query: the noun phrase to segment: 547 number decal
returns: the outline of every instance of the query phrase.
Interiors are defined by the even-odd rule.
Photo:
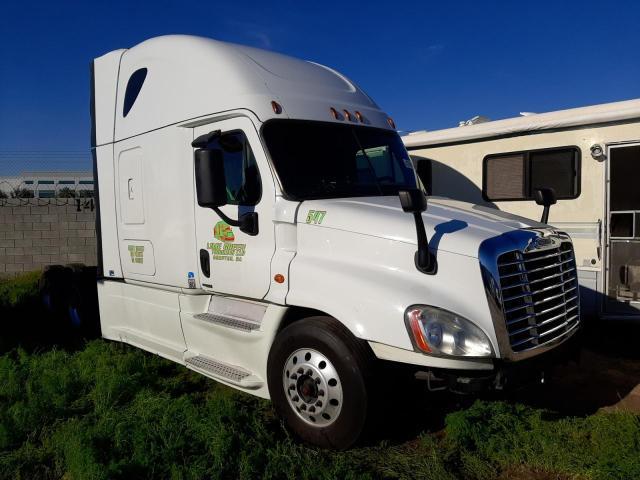
[[[308,224],[318,224],[318,225],[322,223],[326,214],[326,211],[309,210],[306,220],[307,225]]]

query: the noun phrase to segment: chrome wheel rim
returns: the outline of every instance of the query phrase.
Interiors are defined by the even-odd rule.
[[[314,349],[298,349],[288,357],[283,370],[283,385],[289,403],[294,412],[306,423],[318,427],[325,427],[333,423],[338,417],[342,408],[343,394],[342,385],[336,369],[326,356]]]

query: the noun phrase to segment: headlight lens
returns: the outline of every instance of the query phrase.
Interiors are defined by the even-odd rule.
[[[426,353],[441,355],[471,357],[489,357],[493,356],[492,346],[488,338],[482,330],[466,319],[451,312],[434,307],[417,305],[409,308],[405,314],[405,320],[414,344],[417,349]]]

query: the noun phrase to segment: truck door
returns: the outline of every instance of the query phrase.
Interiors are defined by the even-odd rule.
[[[605,313],[611,315],[632,315],[636,316],[640,314],[640,191],[637,185],[637,180],[640,176],[640,143],[611,146],[608,153],[609,171],[608,193],[609,207],[607,263],[607,294],[605,304]]]
[[[266,295],[270,285],[270,265],[275,249],[273,216],[275,196],[274,185],[270,169],[255,127],[248,118],[240,117],[194,128],[194,138],[220,129],[220,134],[212,139],[207,148],[220,150],[223,156],[227,190],[227,204],[219,209],[227,216],[234,219],[247,212],[256,212],[258,216],[258,234],[253,236],[242,232],[239,227],[229,226],[213,209],[200,207],[195,199],[196,233],[200,283],[202,288],[208,291],[257,299],[261,299]]]

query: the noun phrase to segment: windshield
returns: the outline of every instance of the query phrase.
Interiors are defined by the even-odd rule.
[[[271,120],[263,126],[263,137],[286,195],[296,200],[369,196],[397,195],[399,191],[418,187],[411,161],[397,132],[367,127],[320,122],[287,120]]]

